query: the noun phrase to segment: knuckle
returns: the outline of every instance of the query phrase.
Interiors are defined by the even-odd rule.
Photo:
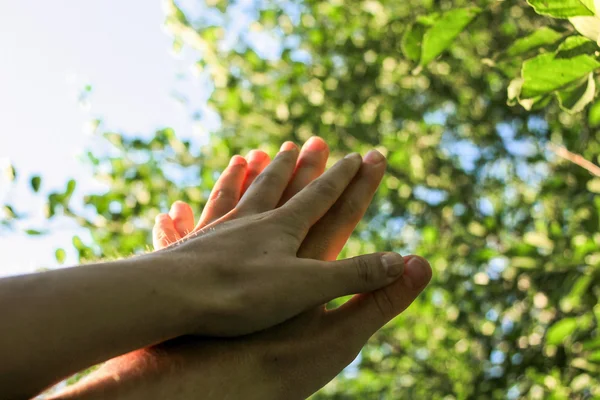
[[[274,171],[264,171],[264,172],[258,175],[255,179],[253,183],[255,185],[264,185],[269,186],[275,184],[276,184],[280,181],[280,177],[278,173]]]
[[[326,197],[336,197],[338,193],[338,187],[335,182],[321,179],[314,181],[314,190],[318,193]]]
[[[291,224],[286,224],[282,227],[281,232],[282,236],[282,240],[286,242],[298,243],[302,240],[303,236],[303,229],[298,228],[299,225],[296,223],[295,225]]]
[[[300,216],[293,212],[286,211],[282,208],[273,211],[271,215],[273,219],[274,223],[281,227],[282,232],[286,235],[291,237],[295,240],[301,240],[306,231],[310,228],[306,220],[305,220]]]
[[[362,290],[368,290],[374,281],[374,276],[373,271],[368,261],[363,257],[354,257],[353,260],[353,264],[360,282]]]
[[[384,290],[379,290],[373,293],[374,302],[381,315],[385,320],[389,319],[395,315],[394,310],[395,310],[394,303],[387,290],[383,289]]]
[[[345,217],[353,217],[358,215],[362,216],[363,212],[363,207],[360,202],[353,198],[348,198],[341,202],[338,211],[338,215]]]
[[[235,202],[237,199],[237,191],[231,188],[229,188],[224,187],[216,190],[215,191],[211,197],[212,202],[213,201],[226,202]]]

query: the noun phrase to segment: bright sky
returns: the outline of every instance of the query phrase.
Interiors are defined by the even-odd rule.
[[[84,125],[92,118],[102,118],[106,127],[127,132],[147,134],[162,126],[173,126],[180,136],[192,136],[192,122],[189,109],[174,100],[172,94],[175,89],[194,100],[204,98],[199,84],[177,80],[176,75],[187,71],[188,61],[178,59],[171,54],[171,39],[162,31],[163,13],[159,1],[127,0],[82,1],[66,0],[32,2],[0,0],[1,9],[0,18],[0,168],[9,160],[17,168],[20,184],[15,186],[0,178],[0,205],[6,199],[20,210],[35,215],[41,215],[43,201],[32,197],[28,188],[29,177],[33,174],[43,175],[42,195],[54,189],[63,189],[67,178],[78,178],[78,191],[82,192],[94,189],[89,173],[77,158],[78,154],[92,143],[93,137],[85,132]],[[54,251],[57,247],[72,248],[71,237],[77,231],[74,225],[61,221],[54,223],[52,235],[33,238],[0,230],[0,276],[33,271],[37,268],[55,266]],[[87,83],[92,84],[91,109],[81,108],[77,100],[80,89]],[[75,262],[74,252],[70,252],[68,261]],[[41,216],[32,221],[42,221]]]

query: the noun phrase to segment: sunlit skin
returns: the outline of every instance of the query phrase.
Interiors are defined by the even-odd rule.
[[[55,398],[80,398],[92,399],[118,396],[125,399],[240,399],[303,399],[321,388],[353,360],[370,336],[408,307],[429,282],[432,272],[427,262],[417,256],[407,256],[402,277],[385,288],[356,296],[339,308],[332,310],[319,306],[273,328],[248,336],[228,340],[185,337],[176,339],[111,360],[86,379]],[[336,203],[319,222],[311,228],[298,253],[299,257],[323,260],[335,259],[368,206],[385,172],[385,160],[381,154],[373,151],[366,155],[357,174]],[[197,226],[191,208],[183,202],[176,202],[168,213],[157,218],[153,233],[155,249],[160,249],[185,239],[190,233],[198,231],[234,210],[237,202],[230,200],[244,195],[244,190],[266,164],[252,161],[254,157],[264,161],[266,155],[255,151],[246,160],[236,155],[218,180]],[[323,172],[328,155],[327,145],[318,137],[306,142],[298,159],[293,177],[282,196],[282,204]]]
[[[314,240],[322,228],[324,218],[359,172],[363,159],[356,153],[344,157],[278,208],[290,180],[294,180],[299,151],[293,143],[286,143],[277,155],[252,182],[232,210],[215,221],[210,205],[206,219],[214,221],[188,235],[185,239],[155,252],[120,260],[0,279],[0,314],[11,329],[0,334],[0,391],[7,398],[23,398],[35,394],[64,377],[98,363],[138,349],[188,334],[218,337],[230,337],[250,334],[276,325],[313,307],[344,295],[369,292],[386,286],[400,278],[405,268],[403,256],[389,252],[369,254],[339,261],[325,261],[298,256],[305,241],[322,247],[327,239]],[[235,169],[251,170],[250,163],[233,162],[225,176],[232,175]],[[215,209],[223,208],[219,203],[228,197],[226,189],[214,198]],[[174,219],[165,215],[159,217],[159,222],[167,223]],[[264,160],[257,163],[257,169],[263,168]],[[43,330],[44,341],[38,336]]]

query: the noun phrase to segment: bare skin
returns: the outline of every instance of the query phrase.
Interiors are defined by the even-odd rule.
[[[57,396],[56,399],[98,399],[102,398],[139,399],[283,399],[303,399],[321,388],[354,359],[368,338],[386,323],[407,308],[429,282],[431,270],[427,262],[419,257],[407,256],[402,277],[387,287],[365,294],[357,295],[338,309],[328,310],[319,306],[273,328],[247,336],[227,340],[190,337],[182,337],[111,360],[86,379]],[[336,203],[317,224],[313,226],[298,251],[299,257],[323,260],[334,260],[364,213],[385,172],[385,161],[379,153],[371,153],[365,157],[358,173]],[[179,202],[174,204],[168,215],[158,219],[154,229],[154,247],[160,249],[185,237],[188,233],[202,228],[205,221],[217,221],[236,207],[232,202],[220,202],[220,196],[214,196],[205,209],[198,226],[194,227],[193,213],[187,204]],[[327,157],[326,146],[317,139],[313,139],[303,148],[294,177],[285,191],[288,199],[322,173]],[[214,188],[232,193],[243,192],[244,184],[228,167]],[[234,159],[230,165],[240,161]],[[311,152],[306,149],[318,149]]]
[[[0,314],[5,325],[11,327],[0,335],[0,391],[7,399],[30,397],[62,378],[94,364],[134,350],[187,334],[219,336],[235,336],[252,333],[278,324],[308,309],[342,295],[372,291],[399,279],[404,267],[403,257],[394,253],[378,253],[347,260],[326,262],[298,257],[301,245],[311,229],[335,203],[359,170],[362,160],[356,153],[342,160],[280,207],[276,208],[294,174],[298,150],[292,143],[286,143],[279,154],[248,187],[234,209],[201,229],[193,232],[183,241],[151,254],[120,261],[0,279]],[[246,163],[234,164],[231,171],[248,168]]]

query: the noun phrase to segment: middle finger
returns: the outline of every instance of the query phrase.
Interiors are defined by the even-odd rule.
[[[318,137],[312,137],[303,146],[299,156],[293,176],[280,200],[280,205],[286,202],[324,172],[329,154],[329,149],[325,141]]]

